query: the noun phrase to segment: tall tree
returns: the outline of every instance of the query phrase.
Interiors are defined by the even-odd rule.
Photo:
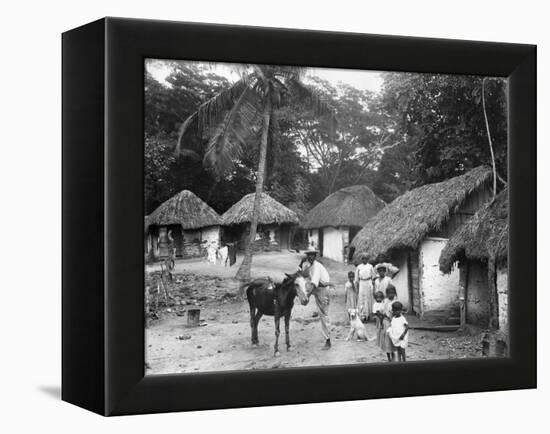
[[[258,167],[256,173],[256,189],[252,220],[250,226],[250,237],[245,249],[245,255],[236,276],[240,280],[249,280],[258,222],[261,196],[264,186],[265,167],[269,137],[277,127],[276,113],[284,97],[289,94],[297,95],[302,103],[319,116],[324,116],[330,123],[335,124],[335,117],[330,107],[310,88],[302,83],[301,78],[304,72],[304,68],[261,65],[243,65],[240,70],[241,78],[232,85],[201,105],[182,125],[177,147],[180,152],[185,148],[185,137],[190,130],[209,136],[208,144],[204,156],[204,163],[219,177],[231,170],[242,155],[245,148],[259,136],[259,148]]]
[[[378,151],[384,142],[379,140],[377,129],[371,128],[374,122],[370,108],[375,95],[371,92],[357,89],[349,85],[341,83],[334,86],[327,81],[311,76],[312,85],[326,100],[330,100],[338,119],[337,134],[331,134],[323,123],[315,116],[303,114],[298,102],[284,113],[289,124],[288,135],[299,144],[311,174],[312,192],[317,202],[336,190],[352,183],[364,182],[366,173],[374,167],[373,163],[379,158]]]
[[[397,121],[396,135],[397,141],[412,149],[412,156],[416,181],[417,185],[448,179],[481,164],[492,164],[491,152],[487,144],[487,133],[482,104],[482,85],[483,77],[476,76],[388,73],[385,77],[380,102],[386,113]],[[487,120],[491,126],[495,164],[498,175],[505,180],[507,176],[507,119],[505,85],[504,80],[492,80],[486,83],[485,90]]]

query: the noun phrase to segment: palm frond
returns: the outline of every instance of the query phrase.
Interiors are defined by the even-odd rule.
[[[185,135],[188,131],[202,132],[216,125],[220,122],[227,111],[231,109],[248,85],[247,79],[241,78],[230,87],[216,95],[207,101],[201,104],[197,110],[185,120],[181,128],[176,149],[177,153],[181,152],[183,139]]]
[[[257,133],[262,111],[259,98],[252,89],[247,88],[233,107],[226,115],[222,122],[220,122],[210,139],[205,153],[204,160],[205,165],[213,170],[217,178],[225,174],[234,168],[234,162],[242,156],[243,148],[252,137]]]

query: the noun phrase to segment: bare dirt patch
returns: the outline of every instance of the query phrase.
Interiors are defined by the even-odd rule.
[[[292,351],[287,353],[283,343],[280,357],[273,357],[274,329],[272,317],[263,317],[259,326],[260,346],[251,347],[248,302],[234,298],[239,283],[231,278],[236,273],[237,267],[228,268],[199,261],[179,261],[176,266],[173,282],[169,283],[170,292],[174,298],[167,306],[161,301],[154,314],[149,316],[145,332],[147,374],[162,374],[207,371],[262,369],[362,363],[385,363],[386,357],[373,342],[344,341],[348,333],[343,288],[347,271],[354,267],[329,261],[324,261],[336,286],[331,295],[330,316],[332,327],[332,348],[326,352],[322,350],[323,342],[314,302],[310,302],[307,306],[295,305],[290,327]],[[474,357],[481,357],[481,346],[478,334],[442,333],[429,331],[411,330],[407,355],[410,361]],[[286,272],[294,272],[301,256],[290,253],[262,254],[254,258],[253,277],[270,276],[275,280],[281,280]],[[186,311],[191,308],[199,308],[202,322],[199,327],[188,327]],[[157,284],[159,274],[154,266],[147,269],[146,286],[153,287]],[[369,335],[374,336],[375,328],[373,324],[366,324]]]

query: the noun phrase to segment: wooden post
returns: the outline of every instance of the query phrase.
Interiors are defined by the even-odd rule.
[[[467,261],[459,261],[459,295],[460,317],[460,329],[463,330],[466,324],[467,310],[467,295],[469,272],[469,265]]]
[[[495,255],[491,255],[488,260],[488,273],[489,307],[490,314],[489,317],[489,330],[493,332],[499,329],[498,304],[498,297],[496,281],[496,259]]]

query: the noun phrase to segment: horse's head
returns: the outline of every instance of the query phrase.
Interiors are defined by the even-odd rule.
[[[310,293],[308,293],[307,286],[307,280],[300,271],[296,273],[291,275],[284,273],[287,277],[286,281],[293,282],[293,283],[296,294],[300,301],[301,305],[307,305],[309,301],[309,297]]]

